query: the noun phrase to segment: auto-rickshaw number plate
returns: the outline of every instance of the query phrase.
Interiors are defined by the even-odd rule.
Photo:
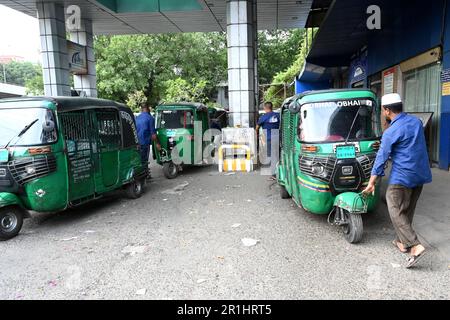
[[[9,153],[7,149],[0,149],[0,162],[8,162],[9,157]]]
[[[336,149],[336,157],[339,159],[346,159],[355,158],[356,156],[356,151],[354,146],[341,146]]]

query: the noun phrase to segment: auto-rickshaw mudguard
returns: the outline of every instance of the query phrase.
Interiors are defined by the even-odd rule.
[[[337,195],[335,199],[334,206],[341,208],[353,214],[358,214],[367,213],[369,200],[361,194],[353,192],[348,192]]]
[[[277,165],[277,179],[279,184],[283,186],[285,186],[286,182],[286,176],[284,171],[280,162]]]
[[[23,212],[27,212],[27,211],[24,206],[23,203],[18,196],[12,193],[5,192],[1,192],[0,195],[0,209],[3,208],[11,206],[15,206],[19,207],[25,211]],[[29,217],[29,213],[24,216]]]

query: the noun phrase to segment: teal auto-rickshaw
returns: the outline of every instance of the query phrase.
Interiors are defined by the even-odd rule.
[[[366,197],[361,195],[371,176],[371,172],[380,144],[381,129],[380,120],[380,110],[375,93],[367,90],[359,89],[355,90],[334,90],[310,92],[289,98],[282,107],[280,144],[281,150],[278,168],[278,180],[281,190],[281,197],[285,199],[290,198],[307,211],[317,215],[329,215],[329,222],[343,228],[345,238],[351,243],[358,243],[363,237],[363,216],[374,209],[378,202],[380,191],[378,186],[374,196]]]

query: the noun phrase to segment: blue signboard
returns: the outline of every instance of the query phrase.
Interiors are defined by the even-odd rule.
[[[352,85],[356,83],[361,81],[365,81],[367,78],[367,69],[368,65],[367,63],[368,59],[367,58],[368,56],[367,51],[363,52],[363,53],[353,60],[350,66],[349,81],[350,85]]]

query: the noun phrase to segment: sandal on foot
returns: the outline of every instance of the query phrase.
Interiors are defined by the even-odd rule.
[[[401,250],[399,246],[397,245],[402,244],[396,240],[393,240],[392,243],[401,253],[407,253],[411,250],[407,249]]]
[[[416,256],[412,256],[408,258],[406,268],[409,269],[415,266],[423,257],[425,255],[426,251],[423,251],[422,253]]]

